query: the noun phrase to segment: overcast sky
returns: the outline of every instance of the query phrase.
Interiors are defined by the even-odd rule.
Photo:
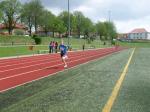
[[[77,10],[78,11],[82,11],[85,16],[90,18],[93,22],[102,21],[108,20],[109,16],[108,17],[109,13],[108,13],[110,10],[110,18],[115,24],[117,28],[117,31],[123,33],[130,32],[132,29],[137,28],[146,28],[146,30],[150,31],[150,10],[149,8],[150,0],[70,0],[70,9],[72,12]],[[67,10],[67,1],[69,0],[41,0],[44,7],[51,11],[56,15],[58,15],[61,11],[66,10]],[[28,2],[32,0],[19,0],[23,2]]]

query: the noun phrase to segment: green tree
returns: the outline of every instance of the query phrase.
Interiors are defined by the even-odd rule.
[[[30,34],[31,36],[31,30],[33,26],[35,30],[35,33],[37,33],[38,25],[40,25],[41,19],[40,18],[42,14],[44,9],[40,0],[33,0],[29,2],[24,4],[22,11],[22,20],[26,23],[27,23],[29,28]]]
[[[66,27],[64,27],[64,23],[60,18],[56,17],[53,24],[53,29],[54,27],[55,31],[59,33],[59,37],[62,36],[60,35],[66,31]]]
[[[107,21],[103,23],[105,24],[107,31],[107,39],[111,40],[112,43],[113,41],[113,39],[116,38],[117,34],[116,28],[113,22],[107,22]]]
[[[56,16],[55,18],[55,14],[54,16],[50,11],[46,10],[43,10],[43,12],[39,19],[40,22],[39,23],[41,27],[45,32],[46,36],[49,31],[53,31],[53,26]]]
[[[107,30],[105,25],[104,22],[98,22],[96,25],[96,31],[100,38],[100,40],[102,40],[102,36],[106,37],[107,35]]]
[[[39,24],[40,24],[40,19],[38,18],[42,15],[43,9],[44,9],[40,0],[32,0],[30,3],[32,7],[31,14],[32,12],[33,21],[34,23],[35,33],[37,33],[37,29]]]
[[[64,11],[60,13],[58,17],[63,21],[65,29],[66,29],[66,34],[68,34],[68,28],[69,30],[68,21],[68,12],[66,11]],[[72,32],[75,26],[74,27],[75,23],[74,25],[75,21],[73,14],[70,13],[70,32]]]
[[[84,24],[82,24],[84,28],[83,31],[84,37],[87,39],[88,43],[91,43],[91,41],[93,37],[92,34],[93,36],[94,26],[92,22],[89,18],[84,18],[83,23]]]
[[[0,3],[0,11],[1,9],[0,13],[1,11],[2,21],[3,21],[5,25],[8,30],[9,34],[12,34],[12,30],[13,30],[16,24],[20,18],[21,4],[19,1],[20,0],[5,0],[1,2]]]
[[[76,31],[79,38],[80,38],[81,33],[83,32],[84,28],[83,23],[85,22],[83,22],[85,17],[84,16],[82,13],[83,12],[77,11],[76,11],[72,14],[74,14],[75,21],[74,25],[75,23],[75,31]]]
[[[0,23],[2,20],[2,11],[0,9]]]
[[[35,33],[37,33],[38,25],[40,24],[39,21],[40,23],[40,18],[38,18],[42,15],[43,9],[44,9],[42,4],[40,0],[32,0],[32,1],[28,3],[31,5],[32,9],[31,8],[30,13],[32,14],[33,24],[34,22],[33,26],[34,24]]]
[[[25,3],[23,6],[21,13],[21,22],[23,22],[28,25],[29,31],[29,32],[30,37],[32,33],[32,29],[34,22],[33,24],[33,19],[32,8],[32,4],[30,3]]]

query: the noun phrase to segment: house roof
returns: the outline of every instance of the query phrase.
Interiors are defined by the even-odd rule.
[[[27,29],[27,27],[25,25],[17,23],[15,26],[15,28],[20,29]]]
[[[15,26],[16,29],[26,29],[28,28],[24,25],[19,23],[18,22]],[[0,24],[0,29],[5,29],[6,28],[5,24]]]
[[[4,29],[5,27],[5,25],[4,24],[0,24],[0,29]]]
[[[142,28],[138,28],[133,30],[129,33],[141,33],[148,32],[146,29]]]

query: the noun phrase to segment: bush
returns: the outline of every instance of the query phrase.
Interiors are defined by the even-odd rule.
[[[114,41],[112,41],[111,44],[114,45],[117,43]]]
[[[41,43],[42,41],[40,37],[37,37],[37,35],[33,35],[32,39],[34,40],[36,45],[42,44]]]
[[[17,35],[24,35],[24,32],[21,30],[14,30],[14,34]]]

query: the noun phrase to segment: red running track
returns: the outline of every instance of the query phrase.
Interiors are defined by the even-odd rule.
[[[33,81],[38,80],[45,77],[56,74],[56,73],[64,70],[64,66],[62,62],[59,54],[54,54],[48,55],[48,54],[46,55],[34,56],[18,58],[6,59],[1,59],[0,62],[0,92],[4,92],[5,91],[16,87]],[[83,51],[69,52],[68,55],[69,59],[67,60],[68,66],[68,68],[70,68],[87,62],[93,60],[119,51],[125,49],[123,48],[106,48],[104,49],[91,50]]]

